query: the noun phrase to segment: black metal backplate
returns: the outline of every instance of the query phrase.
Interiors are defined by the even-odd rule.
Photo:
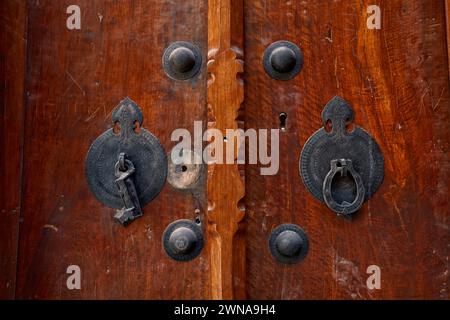
[[[96,198],[107,206],[118,209],[123,207],[123,202],[118,192],[114,170],[118,159],[119,153],[124,152],[134,165],[135,169],[134,182],[141,206],[145,205],[157,196],[165,184],[167,173],[167,159],[165,151],[157,138],[143,127],[137,133],[134,129],[136,121],[142,124],[142,114],[138,106],[131,99],[127,98],[120,102],[113,112],[113,123],[120,122],[120,133],[115,133],[112,128],[106,131],[95,140],[88,151],[85,163],[85,174],[90,189]]]
[[[334,97],[326,106],[322,114],[324,126],[329,121],[331,121],[331,131],[327,132],[324,127],[315,132],[306,142],[301,153],[299,166],[302,179],[305,185],[308,189],[318,200],[323,201],[322,189],[324,180],[330,169],[331,160],[338,159],[350,159],[356,172],[361,176],[365,190],[365,200],[369,199],[377,190],[380,186],[383,180],[384,174],[384,162],[382,153],[377,143],[365,130],[358,126],[354,125],[353,130],[349,132],[346,128],[346,124],[351,123],[354,118],[354,113],[352,109],[345,100],[339,97]]]

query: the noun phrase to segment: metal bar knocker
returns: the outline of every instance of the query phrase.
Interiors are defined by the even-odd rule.
[[[119,224],[125,225],[132,221],[136,218],[142,216],[142,212],[135,186],[133,181],[133,177],[135,172],[135,168],[133,164],[130,160],[126,159],[126,154],[122,152],[119,155],[119,159],[115,166],[115,175],[117,178],[115,181],[117,185],[119,193],[122,199],[124,206],[123,208],[116,210],[116,213],[114,217]]]
[[[92,193],[100,202],[112,208],[117,209],[113,219],[124,226],[143,215],[142,207],[154,199],[159,193],[165,184],[167,173],[167,159],[165,151],[157,138],[150,132],[142,127],[143,117],[141,110],[132,99],[126,98],[112,111],[112,127],[99,136],[91,145],[86,158],[85,171],[87,182]]]

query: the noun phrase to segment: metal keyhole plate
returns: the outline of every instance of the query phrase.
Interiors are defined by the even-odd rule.
[[[90,189],[96,198],[107,206],[118,209],[123,208],[123,201],[119,195],[116,183],[115,166],[120,153],[126,153],[127,157],[135,166],[134,183],[141,207],[145,205],[157,196],[165,184],[167,173],[167,159],[165,151],[159,141],[152,133],[141,127],[138,133],[134,131],[137,122],[142,126],[143,118],[140,108],[130,99],[126,98],[115,108],[112,114],[112,123],[120,123],[120,132],[116,134],[112,128],[100,135],[93,143],[88,152],[85,163],[85,174]]]
[[[163,238],[162,240],[164,249],[168,256],[177,261],[188,261],[192,260],[198,256],[202,250],[203,246],[203,232],[199,224],[187,219],[183,219],[172,222],[163,233]]]
[[[263,65],[266,72],[272,78],[279,80],[289,80],[295,77],[300,71],[303,65],[303,54],[300,48],[292,42],[282,40],[273,43],[266,48],[263,59]]]
[[[170,78],[178,80],[186,80],[195,76],[200,70],[202,63],[202,56],[198,47],[189,42],[183,41],[176,41],[169,45],[164,52],[162,59],[163,69]]]
[[[322,118],[324,126],[314,133],[306,142],[301,153],[299,167],[301,176],[305,185],[314,197],[323,202],[323,188],[325,179],[330,170],[330,164],[337,159],[347,159],[351,161],[354,170],[361,177],[365,192],[364,199],[369,199],[378,189],[383,181],[384,173],[384,162],[382,153],[376,141],[361,127],[354,125],[353,130],[349,131],[346,126],[354,120],[354,111],[344,99],[335,96],[325,107],[322,113]],[[356,190],[354,183],[348,176],[342,178],[337,174],[331,186],[334,198],[340,201],[348,201]],[[325,128],[326,122],[331,122],[332,127],[329,133]]]
[[[290,264],[294,264],[304,259],[308,252],[309,246],[308,237],[302,228],[294,224],[282,224],[275,228],[272,232],[269,239],[269,248],[274,258],[281,263]]]

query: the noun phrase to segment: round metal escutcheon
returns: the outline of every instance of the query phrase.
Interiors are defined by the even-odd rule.
[[[157,196],[165,184],[167,173],[167,159],[165,151],[157,138],[144,128],[140,128],[139,132],[134,131],[135,122],[142,124],[142,114],[138,106],[131,100],[127,98],[120,103],[114,110],[112,115],[113,123],[119,122],[121,128],[119,133],[114,133],[113,127],[100,135],[93,143],[88,152],[85,163],[85,175],[91,191],[98,200],[107,206],[118,209],[123,208],[123,201],[119,195],[116,183],[115,168],[120,153],[126,153],[128,159],[133,163],[135,170],[133,177],[136,190],[141,206],[145,205]]]
[[[200,253],[203,247],[203,232],[200,226],[191,220],[183,219],[172,222],[166,229],[163,234],[163,240],[162,240],[164,249],[168,256],[177,261],[189,261],[195,259]]]
[[[324,203],[323,188],[325,179],[330,170],[332,161],[336,159],[350,159],[354,170],[361,176],[365,192],[364,199],[369,199],[379,188],[384,178],[384,161],[382,153],[378,144],[364,129],[356,125],[349,132],[346,128],[346,123],[354,121],[354,111],[346,101],[339,97],[334,97],[325,107],[322,113],[322,119],[324,124],[330,121],[332,128],[329,133],[324,126],[316,131],[306,142],[301,153],[299,164],[299,170],[304,184],[314,197]],[[356,190],[354,181],[348,181],[336,175],[331,186],[333,197],[339,202],[352,202],[355,197]]]
[[[298,46],[291,42],[283,40],[272,43],[272,44],[267,47],[264,53],[263,62],[264,68],[267,74],[271,77],[278,80],[289,80],[295,77],[300,71],[303,65],[303,55],[301,50]]]
[[[183,41],[176,41],[171,44],[165,49],[162,60],[163,68],[165,72],[170,78],[178,80],[186,80],[195,76],[200,70],[202,63],[202,56],[198,47],[189,42]]]
[[[299,262],[304,259],[307,254],[309,248],[309,244],[307,236],[303,229],[296,225],[292,224],[282,224],[275,228],[272,232],[269,239],[269,246],[271,253],[278,262],[286,264],[294,264]]]

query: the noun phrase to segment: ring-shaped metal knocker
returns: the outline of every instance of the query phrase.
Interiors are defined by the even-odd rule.
[[[347,215],[355,212],[360,209],[364,201],[365,195],[365,190],[363,181],[361,177],[354,169],[352,165],[352,161],[348,159],[336,159],[331,161],[331,168],[324,180],[323,185],[323,197],[324,201],[329,208],[339,215]],[[333,198],[332,191],[332,183],[335,177],[339,172],[341,177],[351,176],[356,186],[356,195],[354,199],[351,203],[345,200],[339,203]]]

